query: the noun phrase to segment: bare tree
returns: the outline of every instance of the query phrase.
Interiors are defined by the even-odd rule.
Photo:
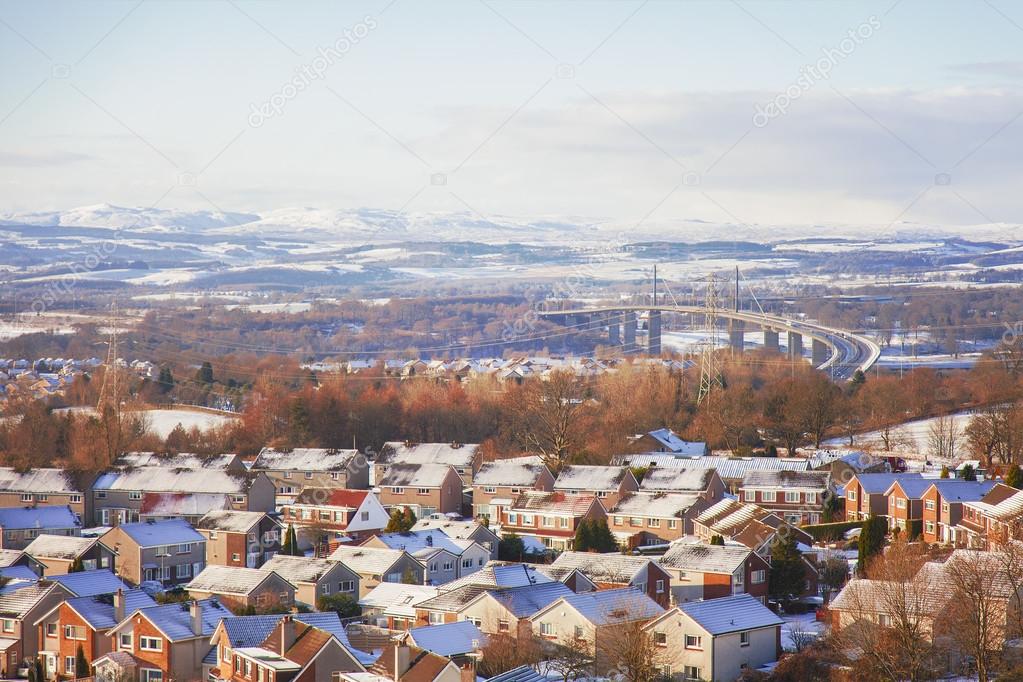
[[[581,443],[578,420],[584,404],[584,396],[580,380],[569,372],[557,371],[544,380],[535,379],[529,380],[508,395],[515,436],[523,447],[538,454],[552,471],[559,472],[569,461],[570,457],[580,449]]]
[[[567,682],[573,682],[591,676],[594,671],[595,664],[593,639],[584,635],[580,636],[575,632],[562,635],[557,641],[548,641],[544,657],[547,662],[548,668],[558,674]]]
[[[603,668],[614,671],[614,678],[626,682],[648,682],[657,678],[664,663],[657,662],[658,650],[652,633],[643,628],[647,621],[636,620],[618,624],[605,629],[598,640],[596,647],[597,658]]]
[[[542,644],[535,636],[527,636],[513,637],[505,634],[488,635],[482,654],[478,670],[480,674],[486,677],[492,677],[523,665],[536,666],[543,658]]]
[[[931,422],[928,432],[928,442],[930,455],[933,459],[944,462],[954,462],[962,444],[963,431],[957,419],[953,416],[941,416]]]

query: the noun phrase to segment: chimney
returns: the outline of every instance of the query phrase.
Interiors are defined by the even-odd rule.
[[[394,643],[394,682],[398,682],[405,673],[409,670],[411,662],[411,648],[403,641]]]
[[[189,610],[191,618],[191,627],[192,631],[195,636],[200,636],[203,634],[202,619],[202,609],[198,600],[196,600],[191,603]]]
[[[280,653],[283,658],[287,652],[295,642],[296,637],[294,620],[291,615],[285,615],[281,621],[281,649]]]
[[[119,623],[124,619],[125,615],[124,593],[122,588],[118,588],[113,598],[114,613],[116,622]]]

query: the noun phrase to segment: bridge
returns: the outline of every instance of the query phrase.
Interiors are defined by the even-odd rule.
[[[804,355],[804,339],[810,340],[810,356],[812,364],[819,369],[828,372],[836,380],[849,380],[857,370],[866,372],[877,362],[881,348],[867,337],[847,331],[809,322],[791,319],[769,314],[716,308],[713,315],[728,321],[729,345],[738,353],[744,349],[744,336],[747,325],[763,329],[765,349],[780,352],[780,334],[787,334],[787,355],[792,359],[801,359]],[[609,344],[622,347],[627,354],[641,351],[636,343],[637,313],[646,312],[648,317],[647,353],[657,356],[661,354],[661,314],[666,313],[697,315],[708,315],[708,309],[700,306],[676,305],[626,305],[543,311],[540,315],[568,326],[583,329],[600,329],[607,327]]]

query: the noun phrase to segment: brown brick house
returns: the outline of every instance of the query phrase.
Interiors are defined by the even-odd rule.
[[[473,486],[473,515],[477,518],[496,519],[498,512],[493,507],[493,500],[505,501],[505,505],[526,490],[552,491],[554,484],[554,477],[538,456],[527,456],[485,462],[474,477]]]
[[[998,484],[994,481],[968,481],[956,479],[940,479],[931,483],[922,496],[922,539],[929,543],[953,543],[952,529],[957,525],[962,517],[963,502],[978,502]]]
[[[570,495],[592,495],[600,500],[605,509],[613,508],[625,496],[639,490],[639,485],[630,468],[626,466],[608,466],[570,465],[561,470],[554,483],[554,491]]]
[[[205,514],[196,524],[196,531],[206,539],[206,565],[215,565],[254,568],[258,568],[280,551],[283,529],[281,523],[264,512],[257,512],[226,510],[216,510]]]
[[[593,495],[577,495],[554,492],[528,491],[520,494],[507,509],[502,507],[500,520],[502,532],[533,537],[539,540],[547,547],[558,551],[572,549],[576,532],[582,520],[606,520],[607,514],[600,501]]]
[[[256,610],[280,607],[290,608],[295,602],[295,588],[274,570],[208,565],[184,587],[193,599],[203,599],[215,597],[223,604],[235,611],[241,611],[249,607]]]
[[[732,545],[709,545],[694,543],[674,545],[658,562],[671,576],[673,603],[681,603],[730,596],[734,594],[749,593],[765,604],[768,593],[768,582],[770,566],[767,560],[747,547]]]
[[[922,478],[920,473],[864,473],[854,475],[849,480],[844,489],[845,508],[845,518],[849,521],[863,520],[872,516],[888,516],[888,501],[886,493],[893,483],[900,480],[917,480]]]
[[[797,471],[779,470],[777,471],[751,471],[746,474],[740,487],[741,501],[757,505],[780,516],[784,521],[792,525],[814,524],[820,522],[822,514],[825,496],[830,490],[830,473],[822,471]]]
[[[634,586],[664,608],[668,608],[670,604],[671,588],[671,575],[653,560],[647,557],[616,554],[601,554],[585,552],[567,551],[560,554],[552,564],[538,568],[545,574],[562,582],[576,571],[581,572],[598,589],[609,589]]]
[[[380,486],[390,467],[396,464],[436,464],[454,467],[463,482],[463,487],[473,486],[475,475],[482,465],[482,454],[478,444],[446,443],[419,443],[395,441],[385,443],[374,463],[375,483]]]
[[[462,506],[462,480],[453,466],[442,464],[412,464],[400,463],[388,466],[387,472],[382,479],[378,481],[380,503],[387,507],[408,507],[420,518],[436,513],[460,513]]]
[[[116,570],[116,556],[114,551],[96,538],[40,535],[25,548],[26,553],[43,566],[43,576],[65,575],[76,560],[81,560],[84,570],[107,569]]]
[[[622,544],[631,547],[666,544],[693,532],[693,518],[712,504],[696,493],[669,493],[639,492],[625,497],[613,508],[608,511],[609,525]]]

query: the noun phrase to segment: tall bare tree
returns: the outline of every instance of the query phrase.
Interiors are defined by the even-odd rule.
[[[929,451],[932,458],[944,462],[953,462],[958,454],[962,444],[963,432],[958,420],[953,416],[941,416],[931,422],[928,431],[928,441]]]

